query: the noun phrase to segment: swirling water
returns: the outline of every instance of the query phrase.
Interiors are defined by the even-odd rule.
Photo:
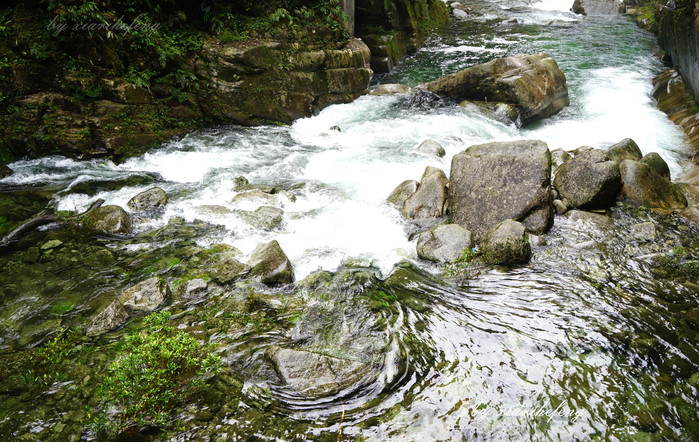
[[[571,105],[556,116],[519,130],[456,106],[441,106],[394,96],[365,96],[350,104],[333,106],[287,127],[224,127],[195,133],[119,165],[104,160],[78,161],[55,157],[13,163],[16,174],[0,183],[11,188],[47,188],[63,210],[84,209],[96,198],[124,206],[130,197],[157,182],[171,197],[163,216],[135,225],[140,232],[162,227],[177,218],[220,226],[192,239],[202,247],[221,242],[236,246],[247,256],[261,242],[278,239],[300,279],[319,269],[335,271],[350,261],[372,267],[366,281],[348,270],[347,283],[333,299],[306,298],[309,307],[296,325],[283,333],[259,333],[231,338],[227,360],[246,375],[241,409],[267,399],[276,405],[258,411],[267,424],[254,423],[247,413],[232,411],[217,422],[216,432],[270,438],[351,436],[372,440],[624,439],[651,436],[689,440],[696,436],[698,355],[696,321],[699,288],[695,282],[669,276],[653,264],[653,257],[679,245],[697,250],[697,233],[679,229],[672,219],[643,211],[634,215],[617,207],[610,217],[575,220],[557,215],[553,229],[535,247],[532,263],[517,269],[483,268],[466,283],[441,280],[440,269],[417,259],[411,226],[384,198],[404,179],[418,179],[426,166],[441,167],[448,175],[450,157],[477,142],[531,138],[546,140],[550,148],[604,147],[631,136],[645,153],[657,150],[669,163],[674,176],[682,170],[683,134],[656,108],[650,95],[652,77],[661,71],[654,37],[637,28],[628,17],[580,17],[569,12],[568,1],[548,0],[530,5],[512,0],[473,3],[480,15],[452,22],[388,76],[377,77],[375,82],[416,84],[499,56],[545,51],[555,57],[568,79]],[[270,378],[264,352],[272,345],[318,349],[371,364],[370,382],[348,387],[343,392],[313,399],[297,395]],[[292,192],[297,199],[279,198],[285,221],[277,230],[263,231],[248,224],[235,210],[254,210],[260,203],[236,200],[235,178],[242,175],[252,183],[279,186]],[[6,293],[3,306],[13,321],[32,321],[47,297],[62,297],[62,291],[23,297],[18,288]],[[629,233],[639,217],[663,225],[660,241],[639,244]],[[448,151],[444,159],[426,156],[413,149],[426,138],[438,141]],[[22,332],[7,326],[0,344],[10,350]],[[78,298],[76,312],[90,312],[95,300]],[[386,298],[377,310],[366,293],[380,293]],[[111,188],[102,184],[130,179],[140,182]],[[64,283],[64,292],[96,288]],[[289,421],[304,423],[303,430],[297,430]],[[421,269],[397,263],[407,259]]]

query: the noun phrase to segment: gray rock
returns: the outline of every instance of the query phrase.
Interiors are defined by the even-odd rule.
[[[557,213],[562,214],[567,212],[569,208],[568,207],[566,203],[559,199],[554,199],[553,202],[554,209],[555,209]]]
[[[154,276],[135,285],[123,291],[121,295],[118,297],[118,301],[123,305],[127,312],[132,313],[136,312],[149,313],[156,310],[160,305],[164,303],[169,293],[169,287],[161,278]]]
[[[412,92],[412,88],[408,86],[401,84],[381,84],[371,92],[370,95],[374,95],[381,96],[386,95],[407,94]]]
[[[641,161],[649,166],[657,172],[661,176],[667,179],[667,180],[671,180],[671,176],[670,172],[669,167],[662,157],[656,152],[652,152],[642,157]]]
[[[644,223],[639,223],[632,226],[632,236],[636,239],[644,241],[651,241],[657,239],[657,233],[655,224],[652,222],[646,222]]]
[[[142,192],[136,195],[127,202],[127,207],[133,211],[138,212],[151,212],[160,210],[168,203],[168,197],[164,190],[158,187],[153,187]]]
[[[248,264],[251,269],[249,275],[250,278],[268,285],[277,284],[285,284],[294,282],[294,275],[292,265],[276,240],[267,243],[259,245],[253,252]]]
[[[514,124],[519,125],[521,121],[520,118],[520,112],[515,106],[505,103],[474,101],[463,100],[458,105],[472,112],[476,112],[507,125],[514,123]]]
[[[574,158],[566,151],[562,149],[556,149],[551,152],[551,156],[552,166],[554,170],[561,166],[564,163]]]
[[[593,224],[599,228],[604,228],[604,229],[613,227],[613,222],[609,216],[591,212],[579,210],[570,210],[565,213],[565,217],[571,221],[575,222],[579,222]]]
[[[484,260],[492,264],[509,265],[526,264],[531,259],[531,247],[525,226],[523,224],[513,220],[506,220],[495,226],[497,227],[488,233],[482,245],[484,253],[483,254]]]
[[[247,265],[240,263],[238,260],[231,256],[227,256],[211,265],[209,269],[209,274],[214,281],[224,284],[240,279],[246,275],[250,269]]]
[[[281,226],[283,219],[283,210],[275,207],[263,206],[253,211],[249,211],[239,210],[235,212],[249,224],[261,230],[271,230]]]
[[[557,169],[554,181],[554,185],[561,198],[566,200],[572,208],[601,208],[608,207],[613,204],[621,187],[621,178],[618,164],[608,159],[603,151],[591,149],[580,153]]]
[[[627,138],[611,146],[606,149],[606,154],[609,159],[618,162],[620,162],[626,159],[635,160],[641,160],[642,156],[643,156],[641,151],[637,144],[631,138]]]
[[[87,336],[97,336],[108,332],[117,328],[125,323],[128,319],[129,315],[123,305],[119,301],[114,301],[105,308],[92,319],[88,325],[86,332]]]
[[[693,205],[694,206],[689,206],[685,209],[678,213],[689,223],[695,226],[699,226],[699,206]]]
[[[523,223],[529,231],[537,234],[546,232],[553,222],[553,211],[550,180],[551,168],[550,154],[546,145],[543,141],[525,140],[509,142],[498,142],[471,146],[466,151],[454,156],[452,160],[449,187],[449,208],[453,222],[471,231],[476,242],[501,222],[508,219],[514,219]]]
[[[182,282],[173,293],[173,298],[176,300],[182,300],[189,301],[201,299],[205,296],[208,287],[208,283],[203,279],[196,278],[198,279],[193,279]]]
[[[575,0],[572,7],[574,13],[586,15],[616,15],[623,14],[626,10],[625,4],[616,0]]]
[[[0,179],[6,178],[14,173],[14,171],[7,166],[6,165],[2,165],[1,167],[0,165]]]
[[[351,360],[332,357],[312,352],[288,349],[272,346],[267,350],[266,354],[280,378],[290,388],[306,396],[326,396],[350,387],[362,380],[363,376],[367,370],[364,364]]]
[[[261,204],[265,206],[282,207],[284,206],[284,202],[282,198],[279,194],[270,194],[258,189],[255,189],[250,191],[246,191],[235,196],[232,201],[234,203],[254,203]]]
[[[257,184],[250,184],[248,180],[244,176],[240,176],[235,179],[235,185],[234,190],[240,192],[246,191],[257,190],[261,191],[265,193],[272,194],[276,193],[278,189],[273,186]]]
[[[420,258],[440,263],[451,263],[457,260],[461,255],[464,248],[470,249],[472,246],[471,232],[456,224],[449,224],[435,227],[427,231],[420,233],[417,243],[417,253]]]
[[[448,181],[443,171],[434,167],[428,166],[425,170],[422,177],[417,191],[406,200],[403,206],[403,216],[410,219],[415,219],[438,218],[444,215],[447,196],[447,189]]]
[[[400,184],[391,192],[387,198],[387,202],[401,210],[405,202],[408,198],[416,192],[419,186],[419,182],[414,180],[406,180]]]
[[[423,88],[438,95],[460,100],[470,100],[508,103],[517,107],[520,112],[521,123],[524,124],[553,115],[569,104],[565,74],[559,69],[555,60],[545,53],[530,55],[519,55],[495,60],[463,70],[422,85]]]
[[[113,205],[108,205],[97,208],[85,215],[85,222],[87,227],[99,233],[112,234],[130,234],[132,230],[130,216],[124,209],[119,206]]]
[[[656,171],[646,164],[641,162],[629,160],[625,160],[620,163],[620,169],[623,185],[621,194],[621,198],[636,204],[651,208],[680,209],[687,207],[687,200],[679,189],[671,182],[657,173]]]
[[[446,153],[444,149],[440,144],[435,141],[431,140],[426,140],[421,143],[416,149],[418,151],[426,154],[433,155],[440,157],[444,157]]]

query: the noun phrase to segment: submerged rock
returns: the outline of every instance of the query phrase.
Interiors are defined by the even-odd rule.
[[[98,208],[88,213],[85,217],[86,224],[90,229],[100,233],[111,234],[130,234],[132,230],[130,215],[122,208],[116,205],[106,205]]]
[[[652,152],[642,157],[641,161],[649,166],[665,179],[670,180],[671,178],[669,167],[662,157],[656,152]]]
[[[529,55],[519,55],[498,59],[439,78],[422,86],[426,90],[438,95],[459,100],[473,100],[514,104],[520,112],[521,123],[524,124],[553,115],[569,104],[568,93],[565,76],[553,58],[544,53]]]
[[[633,139],[627,138],[611,146],[606,149],[606,154],[609,159],[613,161],[620,162],[626,159],[635,160],[641,160],[643,155],[640,149]]]
[[[483,244],[484,255],[484,260],[493,264],[508,265],[525,264],[531,259],[531,247],[525,227],[523,224],[513,220],[504,220],[494,229],[487,234]]]
[[[164,190],[158,187],[153,187],[142,192],[136,195],[127,202],[127,207],[133,211],[138,212],[150,212],[162,209],[168,203],[168,197]]]
[[[472,245],[471,232],[456,224],[449,224],[435,227],[427,231],[420,233],[417,243],[417,253],[420,258],[440,263],[451,263],[457,260],[461,255],[464,248],[470,249]]]
[[[620,163],[620,169],[623,185],[621,194],[621,198],[643,206],[651,208],[682,209],[687,207],[687,200],[679,189],[672,183],[646,164],[641,162],[629,160],[625,160]]]
[[[498,142],[471,146],[465,151],[453,157],[449,185],[449,208],[451,212],[452,221],[471,231],[477,241],[502,221],[512,219],[522,222],[530,232],[537,233],[546,232],[553,222],[553,212],[550,181],[551,167],[550,153],[545,142],[533,140]]]
[[[448,181],[444,172],[440,169],[428,166],[425,170],[421,179],[420,184],[416,192],[407,198],[403,206],[403,216],[410,219],[421,219],[438,218],[444,215],[447,196],[447,189]]]
[[[155,276],[124,290],[118,299],[119,301],[129,313],[137,312],[148,313],[156,310],[165,300],[169,294],[169,287],[163,280]]]
[[[352,386],[361,380],[366,370],[366,365],[355,361],[333,357],[307,351],[295,350],[272,346],[267,350],[266,354],[280,378],[288,387],[305,396],[327,396]]]
[[[395,206],[401,210],[406,200],[418,190],[419,186],[419,182],[414,180],[406,180],[400,184],[391,192],[387,198],[387,202]]]
[[[277,241],[274,240],[268,243],[259,245],[253,252],[248,264],[251,269],[249,275],[250,278],[265,284],[285,284],[294,282],[294,275],[292,266],[289,260]]]
[[[440,144],[435,141],[431,140],[426,140],[421,143],[416,149],[418,151],[426,154],[433,155],[440,157],[444,157],[446,153],[444,149]]]
[[[114,301],[105,308],[92,319],[88,325],[86,332],[87,336],[97,336],[116,329],[127,321],[130,316],[122,304],[118,301]]]
[[[559,167],[553,183],[561,198],[566,200],[569,206],[575,208],[605,208],[613,204],[621,186],[621,178],[618,165],[615,161],[611,161],[602,151],[595,149],[590,149],[579,154]]]
[[[376,95],[380,96],[387,95],[406,94],[412,92],[412,88],[408,86],[401,84],[383,84],[376,87],[369,95]]]
[[[616,15],[623,14],[626,10],[625,4],[616,0],[575,0],[572,7],[574,13],[586,15]]]
[[[266,206],[262,206],[254,211],[248,211],[240,210],[235,212],[249,224],[261,230],[271,230],[281,226],[283,219],[283,210],[275,207]]]

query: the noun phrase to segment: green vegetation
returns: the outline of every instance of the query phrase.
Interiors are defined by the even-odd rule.
[[[692,281],[699,279],[699,256],[695,255],[688,249],[684,247],[675,247],[670,254],[661,256],[656,259],[656,264],[660,266],[665,267],[677,276]]]
[[[464,248],[462,251],[460,256],[452,263],[445,264],[442,268],[442,276],[451,279],[464,280],[471,279],[473,270],[472,266],[477,258],[481,257],[482,253],[477,254],[475,250],[468,248]]]
[[[112,436],[116,434],[127,436],[146,426],[161,428],[169,428],[172,410],[188,395],[204,388],[206,377],[215,374],[220,368],[220,357],[214,354],[211,345],[203,344],[189,334],[167,325],[170,315],[167,311],[153,314],[144,319],[142,330],[126,335],[114,361],[107,369],[108,373],[98,390],[105,401],[104,413],[94,419],[94,425],[97,433],[102,436]],[[119,406],[119,412],[112,420],[106,415],[108,406]]]

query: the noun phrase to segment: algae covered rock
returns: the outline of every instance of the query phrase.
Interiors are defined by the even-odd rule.
[[[421,219],[438,218],[444,215],[447,196],[447,189],[448,181],[444,172],[440,169],[428,166],[425,170],[421,179],[420,184],[416,192],[406,199],[402,209],[403,216],[410,219]]]
[[[347,359],[342,359],[308,351],[296,350],[272,346],[267,350],[266,354],[280,378],[288,387],[305,396],[317,397],[329,395],[351,387],[363,378],[366,368],[365,364]]]
[[[524,124],[553,115],[569,104],[568,92],[565,75],[559,68],[555,60],[544,52],[530,55],[519,55],[498,59],[463,70],[437,79],[421,86],[425,89],[438,95],[458,100],[471,100],[508,103],[517,107],[520,112],[521,123]]]
[[[160,278],[155,276],[130,287],[123,291],[118,300],[129,313],[138,312],[145,313],[149,313],[156,310],[166,299],[170,292],[168,285]]]
[[[227,256],[222,259],[218,260],[214,264],[210,265],[208,270],[209,274],[213,280],[222,284],[226,284],[241,278],[249,271],[249,267],[231,256]]]
[[[97,336],[116,329],[127,321],[130,316],[122,304],[118,301],[114,301],[105,308],[92,319],[88,325],[86,332],[87,336]]]
[[[294,275],[291,263],[277,241],[274,240],[268,243],[259,245],[253,252],[251,257],[247,264],[250,268],[249,278],[250,278],[268,285],[293,283],[294,279]]]
[[[669,167],[663,158],[659,154],[655,152],[651,152],[643,157],[640,161],[650,166],[654,170],[661,176],[666,179],[670,180],[671,178]]]
[[[546,143],[534,140],[523,141],[497,142],[471,146],[465,151],[453,157],[449,185],[449,207],[453,222],[471,231],[477,241],[502,221],[510,219],[520,221],[533,233],[543,233],[553,224],[553,213],[550,178],[551,170],[551,159]]]
[[[150,212],[162,209],[168,203],[168,197],[164,190],[158,187],[153,187],[142,192],[136,195],[127,202],[127,207],[133,211],[138,212]]]
[[[569,161],[560,166],[556,172],[556,176],[554,180],[554,185],[561,198],[566,200],[569,206],[575,208],[603,208],[612,205],[621,187],[621,178],[618,164],[614,161],[608,159],[604,152],[596,149],[589,149],[577,155]]]
[[[391,192],[387,198],[387,202],[400,209],[402,208],[406,200],[418,190],[419,186],[419,182],[414,180],[406,180],[400,184]]]
[[[427,231],[420,233],[417,243],[417,253],[420,258],[440,263],[451,263],[457,260],[461,255],[464,248],[470,249],[472,245],[471,232],[456,224],[449,224],[437,226]]]
[[[132,230],[130,215],[122,208],[116,205],[108,205],[100,207],[89,212],[85,217],[85,223],[90,229],[100,233],[111,234],[130,234]]]
[[[525,264],[531,259],[531,247],[527,233],[524,224],[512,220],[507,220],[500,223],[495,229],[488,233],[482,245],[484,252],[484,260],[493,264],[510,265]]]
[[[609,159],[613,161],[620,162],[626,159],[635,160],[641,160],[643,155],[640,149],[633,139],[627,138],[611,146],[606,149],[606,154]]]
[[[687,201],[683,194],[675,185],[665,178],[664,178],[648,165],[642,162],[629,160],[625,160],[620,163],[620,171],[623,184],[621,194],[621,198],[636,204],[651,208],[680,209],[687,207]]]

